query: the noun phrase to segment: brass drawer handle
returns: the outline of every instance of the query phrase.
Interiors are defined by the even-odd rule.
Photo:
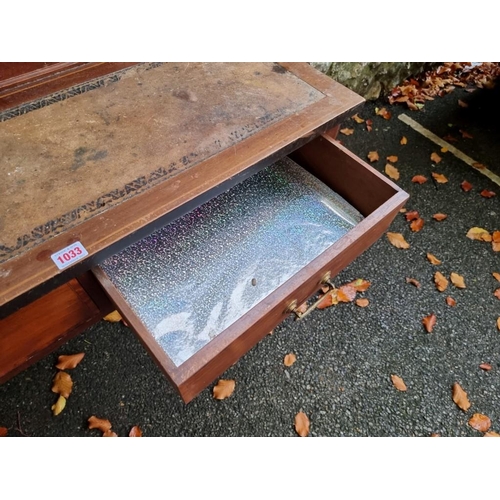
[[[329,290],[310,306],[306,311],[302,313],[297,310],[298,309],[297,300],[292,301],[287,308],[286,312],[295,314],[297,320],[303,319],[305,317],[315,310],[319,304],[324,299],[327,294],[332,292],[335,288],[334,284],[330,280],[331,275],[330,272],[327,272],[320,281],[319,285],[321,286],[328,285]]]

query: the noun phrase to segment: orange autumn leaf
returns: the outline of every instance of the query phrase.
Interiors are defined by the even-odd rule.
[[[354,133],[354,129],[346,128],[344,128],[340,130],[341,133],[348,136],[353,134]]]
[[[473,428],[481,432],[485,432],[489,430],[491,426],[491,422],[490,418],[483,414],[476,413],[469,419],[468,424]]]
[[[388,162],[394,163],[398,161],[398,156],[392,155],[386,158]]]
[[[500,281],[500,273],[494,272],[492,274],[494,278],[498,281]]]
[[[310,428],[310,423],[309,419],[306,414],[302,412],[296,413],[294,424],[295,430],[299,436],[304,437],[308,436]]]
[[[428,179],[425,176],[421,175],[417,175],[413,177],[412,180],[413,183],[423,184],[423,183],[427,182]]]
[[[447,153],[448,152],[448,148],[444,147],[442,147],[440,151],[443,153]]]
[[[430,333],[432,332],[437,320],[437,316],[433,313],[428,316],[423,318],[422,322],[427,332]]]
[[[452,272],[450,275],[450,279],[454,286],[462,289],[466,288],[466,287],[463,276],[460,275],[456,273]]]
[[[410,211],[405,214],[405,217],[407,221],[411,221],[415,220],[419,218],[419,214],[418,211],[414,210],[412,211]]]
[[[438,291],[442,292],[446,289],[448,285],[448,281],[445,276],[441,273],[437,271],[434,275],[434,282]]]
[[[431,161],[432,161],[437,164],[438,163],[441,161],[442,161],[442,159],[437,153],[433,152],[430,157]]]
[[[495,290],[494,295],[494,296],[500,300],[500,288],[499,288]]]
[[[483,363],[479,365],[480,368],[485,371],[490,371],[492,368],[491,364],[487,363]]]
[[[442,221],[446,219],[447,217],[447,215],[442,213],[436,213],[431,217],[437,221]]]
[[[367,119],[366,122],[366,127],[368,132],[371,132],[372,130],[373,120],[369,119]]]
[[[351,118],[359,124],[364,123],[365,120],[358,116],[358,114],[356,114]]]
[[[122,321],[122,318],[120,314],[117,310],[114,311],[104,317],[103,320],[110,322],[117,322]]]
[[[355,301],[356,305],[363,308],[368,306],[369,304],[369,300],[365,298],[360,298]]]
[[[410,248],[410,247],[409,243],[405,240],[402,234],[398,233],[388,232],[387,235],[387,239],[388,237],[390,243],[397,248],[402,249],[406,249]]]
[[[6,427],[0,427],[0,437],[4,437],[7,436],[8,430]]]
[[[485,437],[500,437],[500,434],[496,432],[492,431],[488,431],[482,436]]]
[[[384,107],[376,111],[376,114],[383,117],[384,119],[389,120],[391,117],[391,113]]]
[[[367,290],[370,286],[372,284],[368,281],[360,278],[358,279],[353,281],[347,284],[353,286],[357,292],[363,292]]]
[[[288,367],[292,366],[296,361],[296,355],[292,353],[288,353],[284,358],[284,365]]]
[[[454,383],[452,390],[452,396],[453,400],[458,407],[464,411],[466,411],[470,408],[471,404],[468,398],[467,394],[458,383]]]
[[[439,174],[434,172],[432,172],[432,177],[439,183],[447,183],[448,181],[448,179],[443,174]]]
[[[443,262],[433,255],[434,254],[427,253],[427,258],[431,264],[435,265],[439,265]]]
[[[407,391],[407,387],[403,380],[403,379],[396,375],[392,374],[391,375],[391,380],[394,386],[394,387],[400,391]]]
[[[424,220],[421,218],[419,218],[415,220],[410,224],[410,229],[414,232],[418,232],[423,229],[424,224]]]
[[[379,160],[379,155],[377,151],[370,151],[367,156],[370,161],[370,162],[374,162]]]
[[[64,409],[66,405],[66,399],[64,396],[60,395],[58,399],[54,405],[52,405],[51,409],[52,409],[54,416],[56,416],[60,414]]]
[[[407,143],[408,142],[406,137],[404,136],[403,136],[400,141],[401,146],[402,145],[406,145]]]
[[[385,168],[385,172],[388,176],[394,180],[397,180],[401,177],[397,168],[389,164],[386,164]]]
[[[465,180],[461,183],[461,187],[464,192],[469,192],[472,188],[473,187],[472,184]]]
[[[103,437],[118,437],[118,436],[114,431],[110,430],[104,432],[102,436]]]
[[[329,292],[324,295],[322,300],[318,303],[317,309],[321,310],[329,307],[333,305],[337,305],[339,301],[338,300],[337,295],[337,291],[336,289]]]
[[[340,287],[337,292],[337,298],[339,302],[352,302],[356,296],[356,288],[349,284],[347,284]]]
[[[295,309],[296,312],[302,314],[306,312],[308,308],[307,302],[305,302],[303,303]]]
[[[493,251],[498,252],[500,251],[500,231],[494,231],[492,237],[492,247]]]
[[[88,428],[91,429],[97,429],[104,433],[105,433],[111,429],[112,425],[109,420],[97,418],[96,416],[91,416],[88,420]]]
[[[477,240],[481,241],[490,242],[492,241],[492,237],[489,232],[482,228],[478,227],[473,227],[467,232],[466,237],[473,240]]]
[[[225,380],[221,379],[213,389],[213,397],[218,400],[222,400],[232,395],[235,389],[235,380]]]
[[[67,372],[59,371],[55,376],[53,381],[52,392],[60,395],[67,399],[71,393],[73,384],[71,377]]]
[[[75,368],[81,361],[85,355],[84,352],[72,355],[60,355],[58,358],[58,364],[56,364],[56,368],[60,370],[71,369]]]
[[[452,307],[456,306],[456,300],[454,299],[450,296],[449,295],[446,299],[446,302],[448,306]]]
[[[416,288],[420,288],[421,286],[420,282],[417,280],[413,278],[406,278],[406,282],[414,285]]]
[[[133,426],[129,433],[129,437],[141,437],[143,436],[142,431],[139,426]]]
[[[496,193],[490,190],[485,189],[480,192],[480,195],[485,198],[491,198],[497,195],[496,194]]]

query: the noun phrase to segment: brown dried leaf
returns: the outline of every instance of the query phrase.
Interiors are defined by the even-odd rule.
[[[420,184],[426,183],[428,179],[425,176],[421,175],[417,175],[412,178],[412,182]]]
[[[296,361],[296,355],[293,353],[288,353],[284,358],[284,365],[288,367],[292,366]]]
[[[406,137],[404,136],[403,136],[400,141],[401,146],[402,145],[406,145],[407,143],[408,142]]]
[[[373,120],[369,119],[367,119],[366,122],[366,127],[368,132],[371,132],[372,130]]]
[[[500,330],[500,316],[498,319],[497,317],[497,323],[496,321],[497,327],[497,329]]]
[[[421,231],[424,225],[424,220],[421,218],[419,218],[415,220],[410,224],[410,228],[413,232],[417,232]]]
[[[466,288],[466,287],[463,276],[460,275],[456,273],[452,272],[450,275],[450,279],[454,286],[462,289]]]
[[[58,358],[58,364],[56,364],[56,368],[60,370],[71,369],[75,368],[81,361],[85,355],[84,352],[72,355],[60,355]]]
[[[295,419],[294,426],[296,431],[299,436],[304,437],[308,436],[310,428],[310,423],[309,419],[305,413],[301,412],[300,412],[296,414]]]
[[[66,405],[66,398],[61,395],[60,395],[57,401],[51,408],[53,412],[54,416],[56,416],[60,414],[64,409]]]
[[[420,288],[421,286],[420,282],[417,280],[413,278],[406,278],[406,282],[414,285],[415,287]]]
[[[360,278],[349,283],[347,284],[353,286],[356,290],[358,292],[362,292],[366,291],[370,286],[372,284],[368,281]]]
[[[388,238],[390,243],[397,248],[403,249],[407,249],[411,247],[410,246],[409,243],[405,240],[402,234],[398,233],[388,232],[387,235]]]
[[[118,436],[114,431],[110,430],[104,432],[102,436],[103,437],[118,437]]]
[[[443,160],[442,159],[436,152],[433,152],[430,157],[431,161],[432,161],[437,164],[438,163]]]
[[[297,307],[296,312],[302,314],[306,312],[308,308],[307,302],[305,302],[303,303]]]
[[[370,151],[367,156],[370,161],[370,162],[374,162],[379,160],[379,155],[377,151]]]
[[[53,381],[52,392],[60,395],[67,399],[71,393],[73,384],[71,377],[67,372],[59,371],[55,376]]]
[[[337,290],[335,289],[323,295],[323,300],[320,301],[317,307],[317,309],[321,310],[329,307],[333,305],[338,305]]]
[[[235,389],[235,380],[226,380],[220,379],[217,384],[213,389],[213,396],[215,399],[222,400],[232,395]]]
[[[400,391],[407,391],[407,387],[403,380],[403,379],[396,375],[392,374],[391,375],[391,380],[394,386],[394,387]]]
[[[434,265],[439,265],[443,262],[438,259],[433,254],[427,253],[427,259]]]
[[[368,306],[369,304],[369,300],[365,298],[360,298],[355,301],[356,305],[363,308]]]
[[[458,100],[458,105],[463,108],[467,108],[469,105],[465,102],[459,99]]]
[[[438,291],[442,292],[446,289],[448,285],[448,281],[444,275],[439,272],[436,272],[434,276],[434,281],[438,290]]]
[[[351,302],[355,299],[356,295],[356,288],[350,284],[347,284],[340,287],[337,292],[337,298],[339,302]]]
[[[474,162],[472,165],[472,167],[478,170],[483,170],[487,168],[485,165],[479,162]]]
[[[460,134],[461,132],[462,138],[467,138],[472,139],[473,137],[473,136],[464,130],[459,130]]]
[[[495,290],[494,295],[494,296],[500,300],[500,288],[499,288]]]
[[[94,416],[91,416],[88,420],[88,428],[91,429],[97,429],[104,433],[110,430],[112,426],[112,425],[109,420],[105,419],[101,419]]]
[[[496,194],[496,193],[490,190],[485,189],[480,192],[480,195],[485,198],[491,198],[497,195]]]
[[[458,383],[454,383],[452,390],[452,396],[453,400],[458,407],[464,411],[466,411],[470,408],[471,404],[468,399],[467,394]]]
[[[129,433],[129,437],[142,437],[143,435],[142,431],[139,426],[133,426]]]
[[[394,163],[398,161],[398,156],[392,155],[386,158],[388,162]]]
[[[7,436],[8,430],[6,427],[0,427],[0,437],[4,437]]]
[[[398,211],[401,213],[406,213],[407,211],[407,209],[403,207],[404,208],[402,208]]]
[[[391,117],[391,113],[384,107],[376,111],[376,114],[383,117],[384,119],[389,120]]]
[[[357,115],[359,114],[355,114],[355,115],[351,117],[353,118],[352,119],[357,122],[356,123],[360,124],[365,122],[366,121]]]
[[[425,328],[428,333],[431,333],[436,323],[437,319],[436,315],[433,313],[428,316],[423,318],[422,322]]]
[[[485,432],[489,430],[491,426],[491,422],[490,418],[483,414],[475,413],[469,420],[468,424],[473,428],[481,432]]]
[[[498,252],[500,251],[500,231],[494,231],[492,237],[492,247],[493,251]]]
[[[103,318],[105,321],[112,322],[118,322],[122,320],[120,313],[116,310],[107,315]]]
[[[464,192],[468,192],[473,188],[472,184],[465,180],[461,183],[461,187]]]
[[[354,133],[354,129],[346,128],[344,128],[340,130],[341,133],[348,136],[353,134]]]
[[[456,300],[454,299],[450,296],[449,295],[446,299],[446,302],[448,306],[452,307],[456,306]]]
[[[498,281],[500,281],[500,273],[494,272],[492,274],[494,278]]]
[[[492,367],[489,363],[483,363],[479,365],[480,368],[485,371],[489,371],[493,368]]]
[[[420,217],[418,211],[414,210],[407,212],[405,215],[406,220],[408,221],[412,221],[417,219]]]
[[[447,153],[448,152],[448,148],[444,147],[442,147],[440,151],[443,153]]]
[[[438,433],[433,433],[429,436],[432,437],[440,437],[442,436]]]
[[[492,237],[489,232],[482,228],[478,227],[474,227],[470,229],[466,235],[466,237],[473,240],[477,240],[481,241],[490,242],[492,241]]]
[[[488,431],[482,436],[485,437],[500,437],[500,434],[496,432],[492,431]]]
[[[432,177],[439,183],[447,183],[448,181],[448,179],[443,174],[439,174],[434,172],[432,172]]]
[[[385,172],[388,176],[394,180],[397,180],[401,177],[397,168],[389,164],[386,164],[385,168]]]
[[[436,221],[441,221],[445,220],[448,216],[445,214],[441,213],[437,213],[432,216]]]

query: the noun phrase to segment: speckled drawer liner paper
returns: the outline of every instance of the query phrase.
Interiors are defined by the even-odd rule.
[[[179,366],[318,256],[362,220],[362,216],[338,194],[290,159],[286,158],[266,168],[203,205],[104,261],[101,266],[112,282],[175,365]]]

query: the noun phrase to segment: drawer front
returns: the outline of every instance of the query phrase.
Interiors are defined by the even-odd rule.
[[[294,301],[301,303],[317,291],[326,272],[334,276],[379,238],[387,228],[400,208],[408,198],[407,194],[327,136],[321,136],[293,153],[293,160],[339,194],[364,216],[343,228],[342,236],[336,237],[301,267],[293,270],[293,274],[279,281],[276,288],[261,297],[249,308],[241,310],[241,315],[194,352],[178,359],[156,339],[152,328],[146,325],[147,320],[128,293],[122,285],[114,267],[106,262],[93,272],[126,320],[136,332],[145,346],[179,392],[184,401],[188,402],[244,354],[289,314],[289,306]],[[187,277],[187,289],[196,290],[196,280],[189,284],[189,269],[182,269]],[[354,220],[347,207],[347,212],[339,212],[344,219]],[[128,256],[136,254],[140,258],[140,250],[134,249]],[[171,301],[178,301],[183,299],[173,294]],[[312,223],[317,224],[317,213],[312,216]],[[287,246],[287,239],[281,236],[283,245]],[[176,330],[173,325],[165,325],[167,329]],[[295,218],[285,213],[285,218]],[[258,288],[258,284],[252,280],[252,284]],[[176,321],[183,318],[177,314]],[[134,276],[140,281],[143,276]],[[327,234],[329,228],[321,230]],[[304,209],[298,204],[297,210]],[[146,308],[150,307],[146,299]],[[214,211],[214,216],[221,215]],[[322,208],[319,202],[318,211]]]

